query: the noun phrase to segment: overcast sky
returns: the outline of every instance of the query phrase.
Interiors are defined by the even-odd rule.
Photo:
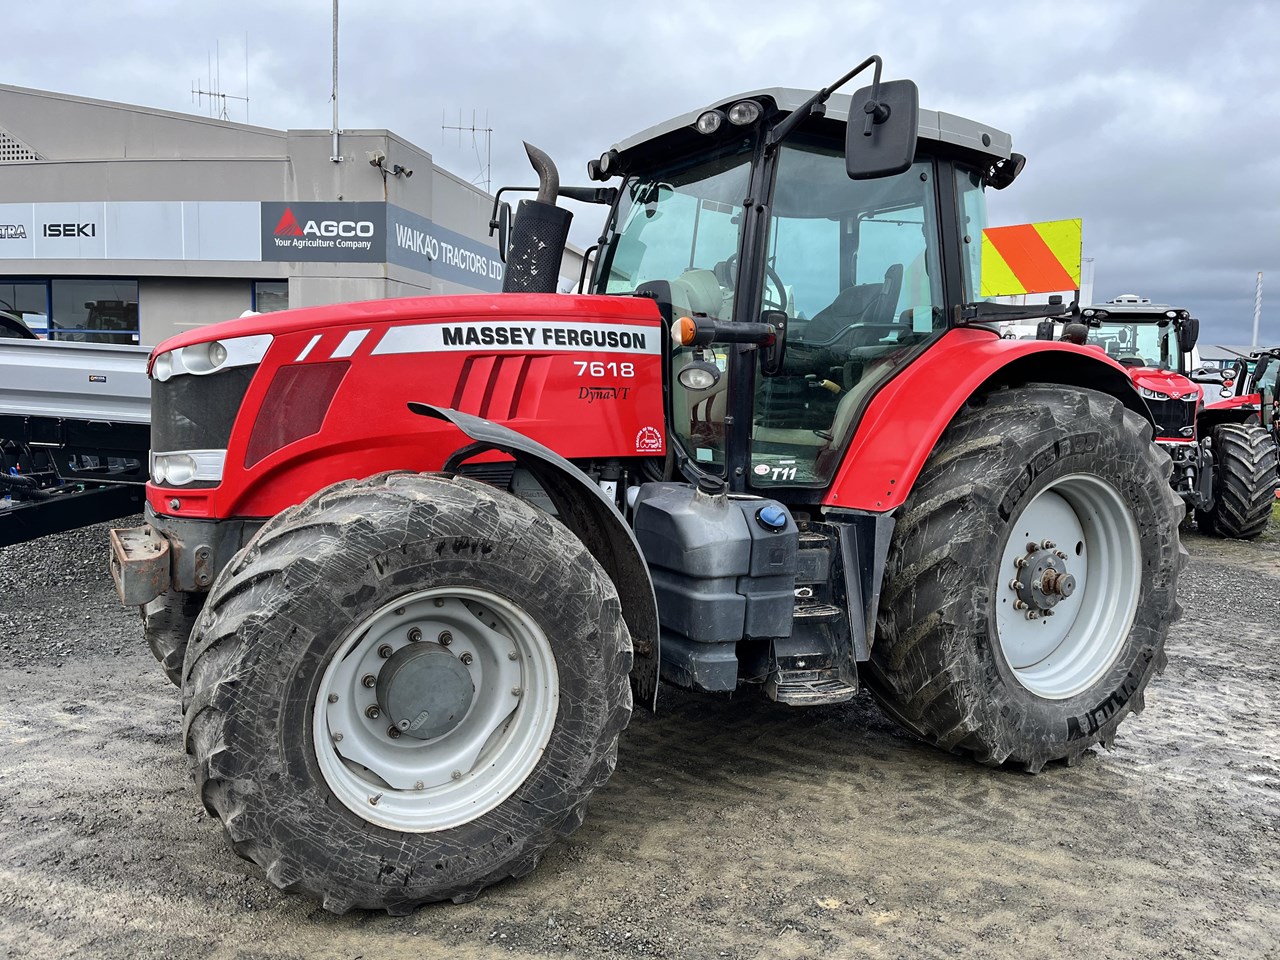
[[[915,3],[899,0],[683,2],[380,2],[341,0],[340,101],[342,127],[387,127],[430,151],[439,164],[468,179],[481,178],[485,140],[441,132],[442,121],[492,127],[493,185],[531,180],[519,141],[527,138],[555,157],[567,182],[585,182],[584,163],[615,142],[663,119],[752,88],[776,85],[816,88],[831,82],[871,52],[885,57],[885,76],[914,78],[924,107],[962,114],[1009,131],[1029,162],[1017,184],[990,199],[992,224],[1083,217],[1085,256],[1095,262],[1095,301],[1129,292],[1188,307],[1202,317],[1204,342],[1250,342],[1256,271],[1267,275],[1261,341],[1280,340],[1280,3],[1216,0]],[[209,110],[191,101],[192,81],[207,85],[209,56],[220,46],[222,91],[244,94],[247,38],[249,121],[269,127],[328,128],[331,116],[331,3],[327,0],[133,0],[19,3],[6,2],[0,82],[195,113]],[[231,101],[230,119],[244,120],[244,105]]]

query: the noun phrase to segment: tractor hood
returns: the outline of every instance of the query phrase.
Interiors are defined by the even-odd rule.
[[[1134,383],[1147,399],[1201,399],[1203,395],[1203,388],[1178,372],[1152,367],[1130,367],[1127,371]],[[1147,396],[1148,392],[1161,395],[1156,397]]]

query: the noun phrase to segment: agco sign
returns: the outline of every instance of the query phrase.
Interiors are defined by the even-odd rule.
[[[300,225],[291,207],[287,207],[275,229],[275,236],[361,237],[370,238],[374,236],[375,226],[373,222],[368,220],[308,220],[304,225]]]
[[[379,203],[341,203],[317,202],[275,203],[263,202],[261,215],[263,260],[272,261],[378,262],[385,259],[385,206]]]

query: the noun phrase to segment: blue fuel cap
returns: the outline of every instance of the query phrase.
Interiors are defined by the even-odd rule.
[[[757,521],[763,528],[772,532],[777,532],[785,529],[789,518],[787,512],[780,506],[776,504],[767,504],[759,509],[755,515]]]

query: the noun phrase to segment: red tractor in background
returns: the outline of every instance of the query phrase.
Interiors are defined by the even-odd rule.
[[[1197,382],[1188,362],[1199,335],[1199,321],[1186,311],[1130,294],[1081,310],[1081,315],[1088,328],[1087,341],[1126,367],[1156,420],[1156,441],[1169,452],[1173,462],[1172,484],[1203,532],[1238,539],[1252,539],[1259,536],[1270,520],[1277,480],[1276,446],[1259,418],[1259,400],[1249,395],[1207,399],[1205,389],[1221,391],[1224,382]]]
[[[1197,381],[1205,384],[1208,389],[1215,385],[1219,392],[1219,399],[1206,402],[1206,411],[1219,415],[1230,412],[1233,418],[1238,417],[1244,422],[1262,426],[1270,435],[1275,443],[1280,447],[1280,400],[1278,396],[1277,378],[1280,373],[1280,347],[1252,351],[1248,356],[1235,360],[1222,371],[1200,371],[1210,376],[1196,377]]]
[[[540,195],[495,220],[509,253],[503,294],[347,304],[250,317],[184,333],[154,350],[151,476],[145,525],[112,533],[112,568],[123,602],[141,607],[148,642],[182,692],[184,741],[203,801],[238,853],[260,865],[273,885],[319,898],[326,908],[407,911],[423,901],[471,899],[487,884],[532,871],[545,848],[580,825],[588,796],[610,776],[634,700],[654,709],[659,680],[712,695],[755,693],[797,707],[843,702],[864,684],[894,720],[937,747],[1029,771],[1109,743],[1165,663],[1164,642],[1177,610],[1180,508],[1148,409],[1119,361],[1067,342],[1001,340],[994,322],[1046,311],[977,302],[985,188],[1007,188],[1023,166],[1004,132],[919,107],[914,83],[882,80],[875,56],[823,91],[763,90],[717,102],[625,140],[588,166],[599,187],[560,188],[553,164],[533,150]],[[554,295],[569,220],[556,195],[599,201],[609,209],[588,296]],[[875,79],[850,99],[833,91],[872,65]]]

